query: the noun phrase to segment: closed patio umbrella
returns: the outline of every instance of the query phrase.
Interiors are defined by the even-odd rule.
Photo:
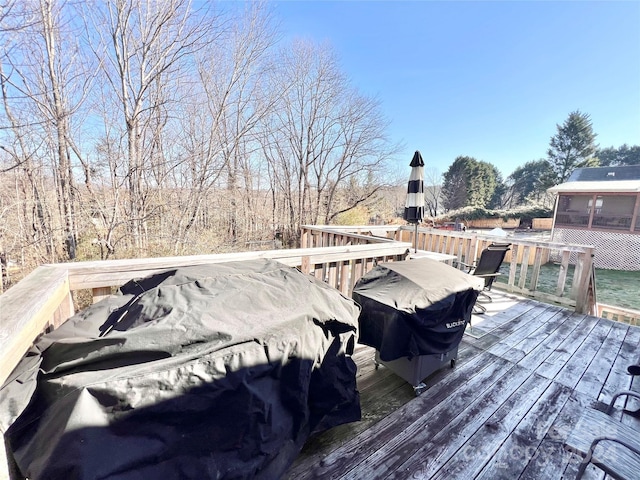
[[[415,224],[414,249],[417,254],[417,246],[418,224],[424,219],[424,208],[423,171],[424,163],[420,152],[416,151],[410,164],[411,168],[412,167],[408,183],[408,187],[404,213],[404,219],[409,223]]]

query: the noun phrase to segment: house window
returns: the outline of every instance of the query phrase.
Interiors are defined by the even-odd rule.
[[[630,230],[636,197],[628,195],[603,195],[596,197],[596,205],[592,224],[592,228],[604,228],[610,230]]]
[[[599,196],[598,196],[596,200],[596,213],[600,213],[603,203],[603,198]],[[591,211],[593,204],[593,198],[589,198],[588,202],[587,213],[591,213]]]
[[[593,199],[592,195],[559,195],[558,206],[556,218],[556,225],[581,226],[588,226]],[[595,205],[598,205],[597,200]]]

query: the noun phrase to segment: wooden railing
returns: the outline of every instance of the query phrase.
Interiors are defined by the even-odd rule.
[[[301,234],[301,248],[313,248],[333,246],[338,246],[370,244],[392,243],[396,240],[387,236],[389,231],[393,232],[399,227],[395,226],[386,226],[382,227],[366,226],[343,227],[339,226],[303,226]]]
[[[41,266],[0,296],[0,386],[4,383],[27,350],[41,333],[57,327],[74,313],[72,293],[78,290],[90,289],[95,302],[110,294],[112,289],[129,281],[172,268],[265,258],[273,259],[319,278],[349,296],[356,281],[375,266],[376,262],[404,260],[409,252],[409,243],[387,242],[306,249],[274,250],[213,255],[117,260],[58,264]],[[13,465],[5,458],[4,432],[0,432],[0,480],[19,477],[9,475]]]
[[[512,236],[507,238],[468,232],[459,232],[426,228],[419,228],[415,244],[417,249],[427,251],[455,255],[457,260],[448,263],[464,268],[463,264],[472,265],[479,257],[483,249],[492,242],[511,243],[511,250],[505,258],[505,265],[509,270],[492,285],[496,288],[546,302],[558,304],[573,309],[577,312],[596,314],[595,301],[595,286],[592,280],[592,260],[595,250],[593,246],[520,239]],[[385,225],[387,226],[303,226],[303,246],[312,247],[317,245],[346,244],[399,241],[414,245],[415,228],[411,226]],[[559,266],[554,291],[542,291],[539,287],[540,269],[549,262],[555,259]],[[572,278],[568,277],[570,265],[574,266]]]
[[[41,266],[0,296],[0,385],[4,382],[19,360],[39,334],[50,328],[55,328],[74,313],[72,291],[91,289],[94,302],[110,294],[112,289],[129,281],[172,268],[262,258],[270,258],[292,267],[298,267],[305,273],[309,273],[338,289],[345,295],[350,295],[352,287],[360,277],[373,268],[376,262],[400,260],[405,258],[410,245],[402,242],[388,242],[380,244],[368,244],[307,249],[273,250],[225,254],[69,263]]]
[[[113,287],[119,286],[134,278],[139,278],[171,268],[261,258],[271,258],[315,276],[349,296],[356,281],[378,262],[404,260],[413,244],[414,229],[405,226],[367,227],[315,227],[303,227],[301,248],[213,255],[85,262],[41,266],[0,296],[0,385],[4,383],[27,350],[41,333],[62,323],[74,313],[73,292],[86,289],[91,290],[94,302],[111,293]],[[526,241],[509,238],[513,253],[508,261],[509,271],[506,282],[497,282],[494,286],[529,296],[563,304],[582,312],[588,311],[588,288],[593,247]],[[419,229],[417,243],[418,249],[454,255],[459,262],[472,263],[484,246],[497,238],[467,233]],[[548,260],[550,251],[556,249],[562,258],[555,295],[544,295],[536,289],[538,273],[541,265]],[[4,437],[0,434],[0,480],[9,477],[10,464],[5,459]],[[569,261],[574,256],[577,264],[570,295],[564,294]]]
[[[597,308],[598,309],[597,316],[633,325],[640,326],[640,311],[631,309],[623,308],[605,304],[598,303]]]

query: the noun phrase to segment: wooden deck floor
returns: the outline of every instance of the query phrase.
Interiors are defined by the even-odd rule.
[[[494,304],[486,316],[474,317],[473,330],[468,329],[461,344],[456,368],[442,368],[426,380],[429,389],[417,398],[411,386],[384,367],[375,371],[372,348],[359,345],[354,356],[358,366],[358,383],[363,413],[361,421],[341,426],[311,437],[288,473],[288,478],[357,479],[387,478],[406,479],[549,479],[574,478],[580,459],[563,448],[563,443],[583,408],[608,402],[615,391],[630,388],[632,379],[625,368],[638,358],[640,350],[640,328],[595,317],[576,314],[569,310],[494,292]],[[604,478],[602,472],[591,466],[584,478]],[[620,419],[624,401],[620,400],[615,415]],[[623,422],[638,422],[625,414]]]

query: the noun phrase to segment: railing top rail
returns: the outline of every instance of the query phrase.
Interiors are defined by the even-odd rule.
[[[40,266],[0,296],[0,343],[2,347],[0,351],[0,385],[2,385],[34,339],[43,331],[55,310],[69,291],[66,268],[51,266]]]
[[[303,230],[332,233],[343,235],[347,234],[351,237],[381,243],[392,242],[395,240],[384,237],[376,236],[370,236],[379,233],[384,233],[397,230],[397,226],[350,226],[346,227],[342,226],[310,226],[304,225]],[[372,235],[367,235],[357,232],[362,231],[370,232]]]
[[[352,232],[360,230],[368,231],[373,230],[381,230],[394,231],[403,225],[388,225],[303,225],[303,228],[313,230],[331,230],[345,232]]]
[[[0,296],[0,384],[4,382],[31,343],[45,328],[56,310],[67,298],[71,290],[121,285],[130,280],[169,269],[193,265],[212,264],[231,261],[239,261],[263,258],[270,258],[292,267],[301,266],[303,257],[308,257],[310,265],[375,257],[402,255],[409,251],[411,244],[406,242],[394,242],[330,247],[308,248],[191,256],[99,261],[52,264],[40,266]]]
[[[366,256],[376,256],[399,255],[411,248],[411,244],[407,242],[392,242],[341,246],[274,250],[203,255],[117,260],[110,260],[70,263],[56,264],[58,268],[64,268],[68,273],[71,290],[86,288],[95,288],[105,286],[120,285],[133,278],[141,277],[167,269],[195,265],[210,264],[233,261],[239,261],[263,258],[269,258],[291,266],[299,266],[304,255],[310,257],[312,262],[320,263],[324,262],[354,259]]]
[[[418,233],[428,233],[446,236],[471,238],[475,237],[484,240],[498,241],[503,243],[506,242],[519,245],[541,247],[556,250],[566,250],[571,252],[586,253],[588,250],[595,249],[595,245],[566,243],[562,242],[555,242],[544,240],[533,240],[511,236],[503,237],[505,236],[490,235],[482,233],[445,230],[426,228],[419,228]],[[414,232],[414,227],[406,226],[398,226],[398,229],[406,231]]]

